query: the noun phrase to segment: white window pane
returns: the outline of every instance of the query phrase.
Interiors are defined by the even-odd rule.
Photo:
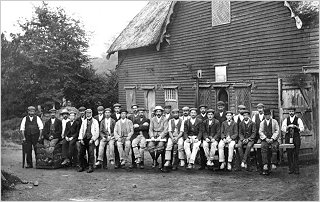
[[[231,14],[230,13],[230,1],[212,1],[212,26],[215,26],[230,23]]]
[[[215,81],[218,82],[226,82],[227,80],[226,66],[216,66],[215,69]]]

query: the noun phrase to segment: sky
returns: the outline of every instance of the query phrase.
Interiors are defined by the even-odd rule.
[[[146,1],[47,1],[51,7],[61,7],[65,10],[67,14],[81,20],[85,27],[86,31],[91,32],[91,38],[89,44],[88,54],[93,57],[102,57],[102,55],[106,53],[107,49],[109,48],[107,44],[111,45],[112,42],[148,2]],[[21,32],[16,22],[19,20],[32,19],[33,7],[41,4],[41,1],[1,1],[1,32],[5,32],[7,37],[9,37],[9,33],[14,33]]]

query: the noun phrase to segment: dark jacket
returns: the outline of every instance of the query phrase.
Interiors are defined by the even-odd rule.
[[[128,117],[128,119],[132,121],[133,123],[135,119],[140,118],[138,114],[135,116],[134,114],[130,114]]]
[[[220,116],[220,112],[218,111],[214,113],[214,118],[218,120],[220,124],[220,127],[222,123],[227,120],[226,116],[226,112],[224,109],[223,112],[222,116]]]
[[[202,120],[198,118],[197,117],[193,126],[190,120],[192,119],[190,117],[190,119],[184,122],[184,139],[187,139],[189,135],[190,136],[197,136],[198,140],[201,140],[201,133],[200,133],[202,125]]]
[[[104,113],[103,115],[103,117],[100,122],[99,119],[98,115],[94,116],[93,118],[94,118],[98,121],[99,125],[99,129],[102,121],[105,117]]]
[[[202,139],[205,140],[207,138],[212,139],[216,139],[214,140],[219,141],[221,136],[220,131],[220,125],[219,121],[213,118],[211,125],[209,125],[209,119],[206,119],[202,124],[202,131],[201,129]]]
[[[228,137],[229,135],[232,140],[237,140],[238,136],[238,130],[237,123],[235,121],[231,120],[231,122],[230,127],[227,120],[223,122],[221,126],[221,139],[223,139],[227,137],[227,135]]]
[[[254,141],[256,136],[256,124],[250,120],[249,120],[248,124],[245,124],[244,119],[239,125],[239,135],[240,141],[244,140],[245,139],[249,139],[249,141]]]
[[[147,140],[149,137],[149,132],[150,120],[145,117],[143,117],[142,120],[139,118],[135,118],[133,122],[133,126],[134,124],[138,124],[140,126],[137,128],[134,127],[134,133],[131,138],[131,140],[135,139],[139,134],[140,136],[140,131],[141,131],[143,135]],[[144,123],[148,123],[148,126],[145,126],[143,125]]]
[[[81,128],[82,122],[81,116],[76,119],[76,120],[79,124]]]
[[[60,120],[56,118],[55,119],[54,126],[54,130],[53,134],[51,134],[55,140],[57,138],[60,139],[62,138],[61,133],[62,135],[62,124],[61,120]],[[46,121],[44,127],[43,131],[43,135],[44,139],[49,139],[50,135],[51,117],[50,119]]]
[[[107,130],[105,122],[105,118],[103,119],[102,120],[100,124],[99,135],[100,133],[100,138],[106,137],[110,135],[110,136],[114,136],[114,129],[116,122],[114,119],[110,118],[110,130],[111,134],[108,134],[108,130]]]
[[[117,120],[116,113],[112,113],[114,114],[111,114],[111,118],[115,120],[115,122],[116,122],[121,119],[121,117],[120,115],[118,119]]]
[[[74,121],[72,125],[71,126],[71,121],[69,121],[68,123],[67,121],[65,132],[65,137],[70,137],[68,138],[73,137],[75,139],[77,139],[79,135],[80,126],[81,126],[78,121]]]
[[[202,120],[202,122],[208,119],[207,114],[207,112],[204,117],[201,115],[201,112],[200,114],[195,117]]]

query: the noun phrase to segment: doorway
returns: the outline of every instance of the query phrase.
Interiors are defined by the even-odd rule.
[[[219,101],[223,101],[225,104],[225,110],[229,110],[229,97],[228,93],[225,88],[221,88],[217,90],[217,99],[216,104]]]

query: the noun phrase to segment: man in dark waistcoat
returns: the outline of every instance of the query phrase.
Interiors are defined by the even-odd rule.
[[[33,167],[32,158],[32,146],[33,148],[36,156],[36,145],[37,143],[41,138],[43,128],[43,124],[40,118],[41,117],[36,116],[35,113],[35,107],[29,105],[28,110],[28,115],[22,119],[20,130],[22,134],[22,138],[23,142],[26,146],[25,147],[26,151],[22,151],[27,153],[27,166],[24,168],[31,168]]]
[[[255,122],[256,128],[256,130],[255,143],[260,144],[261,142],[260,136],[259,133],[260,123],[265,119],[264,116],[264,104],[262,103],[258,103],[257,106],[258,114],[256,114],[252,117],[252,121]],[[256,149],[256,155],[257,167],[257,171],[260,172],[261,175],[263,170],[261,151],[261,148],[257,148],[259,149]]]
[[[98,106],[97,109],[98,114],[95,116],[93,117],[98,121],[99,127],[99,131],[100,129],[102,120],[105,118],[104,111],[104,107],[102,106]],[[95,152],[96,158],[96,164],[94,165],[99,166],[101,165],[98,163],[98,159],[97,159],[99,155],[100,149],[99,151],[100,139],[101,141],[100,135],[99,137],[96,141],[96,145],[97,145],[95,149],[96,149],[96,154]],[[103,162],[106,163],[106,159],[105,159],[106,157],[104,156],[105,161]],[[105,154],[105,152],[102,153]],[[104,167],[106,166],[104,165],[103,165]]]
[[[205,169],[207,160],[203,147],[200,144],[199,151],[200,149],[199,155],[200,153],[200,166],[199,170],[201,170]],[[197,118],[202,120],[202,122],[208,119],[207,114],[207,106],[205,105],[200,105],[199,108],[200,113],[201,114],[197,115]],[[202,141],[202,135],[201,138],[200,137],[199,141]]]
[[[301,138],[300,133],[304,131],[304,127],[303,123],[301,119],[295,116],[295,111],[297,110],[293,107],[292,107],[288,109],[289,113],[289,117],[283,120],[282,127],[282,131],[286,133],[285,136],[285,143],[288,144],[294,144],[295,148],[288,148],[287,150],[288,162],[289,170],[289,174],[299,174],[299,153],[301,142]]]
[[[227,120],[226,116],[225,103],[222,101],[218,101],[217,103],[217,107],[218,111],[214,113],[214,118],[219,121],[220,125],[220,127],[222,123],[226,120]]]
[[[263,168],[263,175],[269,175],[268,162],[268,155],[269,149],[271,146],[272,155],[271,162],[272,166],[272,170],[276,168],[277,160],[277,153],[279,149],[279,144],[278,140],[279,136],[279,127],[278,123],[275,119],[271,118],[271,114],[270,109],[265,109],[264,113],[265,117],[265,121],[264,119],[260,124],[259,134],[262,141],[261,144],[261,149]]]
[[[43,133],[44,142],[44,146],[47,154],[47,158],[45,161],[50,164],[52,163],[53,155],[53,153],[55,146],[62,138],[61,133],[62,135],[62,121],[56,118],[56,109],[50,109],[51,117],[48,121],[45,122]]]

